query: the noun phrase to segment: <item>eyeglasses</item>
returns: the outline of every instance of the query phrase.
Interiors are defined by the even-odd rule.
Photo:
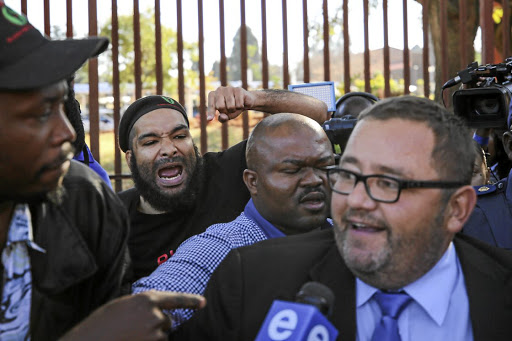
[[[367,194],[375,201],[387,203],[393,203],[398,201],[402,189],[415,188],[457,188],[466,184],[459,182],[429,181],[404,180],[384,175],[363,175],[341,168],[332,166],[326,168],[331,189],[336,193],[346,195],[351,194],[359,181],[364,183]]]

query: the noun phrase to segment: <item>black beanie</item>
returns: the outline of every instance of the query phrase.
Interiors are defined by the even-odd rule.
[[[157,109],[164,108],[168,108],[173,109],[181,113],[185,119],[188,127],[189,125],[188,118],[185,109],[175,100],[169,97],[158,95],[153,95],[141,98],[130,105],[124,113],[120,121],[119,128],[119,145],[122,151],[125,152],[129,149],[129,135],[132,128],[135,123],[139,118],[148,113]]]

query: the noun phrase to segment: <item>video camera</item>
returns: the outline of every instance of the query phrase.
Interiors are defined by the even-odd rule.
[[[477,62],[470,63],[467,68],[459,72],[457,77],[453,78],[443,85],[442,90],[460,83],[466,84],[468,88],[458,90],[454,92],[452,98],[454,111],[456,115],[464,118],[470,127],[475,128],[498,128],[509,129],[509,124],[508,120],[512,95],[512,57],[508,57],[503,63],[482,65],[479,67]]]

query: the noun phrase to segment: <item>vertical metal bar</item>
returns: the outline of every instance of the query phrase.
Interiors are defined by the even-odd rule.
[[[111,19],[112,23],[111,36],[112,53],[113,75],[112,82],[114,102],[114,135],[115,147],[114,170],[116,176],[122,174],[122,166],[121,153],[118,140],[116,137],[119,133],[120,109],[120,99],[119,54],[119,28],[117,8],[117,0],[112,0],[112,8]],[[120,177],[116,177],[114,187],[116,192],[122,191],[122,180]]]
[[[403,24],[404,40],[403,61],[404,67],[404,94],[410,94],[409,88],[410,84],[410,58],[408,43],[408,15],[407,0],[403,0],[403,14],[404,20]]]
[[[368,0],[363,0],[363,4],[364,26],[364,70],[365,92],[371,93],[370,74],[370,62],[369,39],[369,30],[368,26],[369,18],[369,11]]]
[[[227,63],[225,51],[225,31],[224,8],[224,0],[219,0],[219,16],[220,38],[220,70],[219,68],[221,84],[223,86],[227,86]],[[222,122],[221,132],[222,142],[222,149],[224,150],[228,148],[229,144],[229,139],[228,122]]]
[[[430,90],[429,63],[429,41],[428,34],[429,28],[428,24],[429,20],[428,10],[429,4],[429,0],[423,0],[422,16],[423,36],[423,69],[424,91],[424,96],[429,98],[430,94]]]
[[[142,83],[141,56],[141,46],[140,23],[139,0],[133,0],[133,22],[134,44],[134,67],[135,89],[135,95],[136,99],[137,99],[142,97]]]
[[[44,0],[44,32],[46,36],[50,37],[51,33],[50,13],[50,5],[49,0]]]
[[[266,16],[266,0],[261,0],[261,5],[262,27],[262,54],[261,59],[262,57],[262,87],[267,90],[269,86],[269,72],[267,47],[268,45],[267,33]]]
[[[66,37],[68,38],[72,38],[73,36],[73,26],[72,7],[72,0],[66,0],[66,28]]]
[[[177,9],[176,13],[177,17],[177,47],[178,69],[178,84],[179,102],[185,104],[185,90],[184,69],[183,46],[183,34],[182,11],[182,0],[176,0]]]
[[[241,48],[241,74],[242,86],[244,89],[248,89],[247,72],[247,39],[245,7],[245,0],[240,0],[241,22],[240,40]],[[247,139],[249,134],[249,127],[248,112],[244,112],[242,115],[243,139]]]
[[[442,79],[441,80],[441,84],[444,84],[448,79],[448,61],[447,50],[446,46],[448,46],[447,31],[447,0],[440,0],[440,15],[441,37],[441,75]],[[443,103],[449,103],[448,96],[449,96],[448,92],[442,92],[443,99]]]
[[[156,94],[163,94],[163,77],[162,54],[162,45],[161,22],[161,15],[160,0],[155,0],[155,60],[156,66],[155,64],[156,71],[155,69],[156,75]]]
[[[482,29],[482,62],[486,64],[487,63],[494,63],[494,25],[492,17],[493,4],[493,0],[480,0],[480,25]],[[443,82],[447,80],[445,79]]]
[[[330,59],[329,36],[329,22],[328,11],[327,0],[323,0],[323,26],[324,54],[324,81],[330,81]]]
[[[442,84],[448,80],[448,64],[447,47],[446,49],[448,39],[447,38],[447,0],[440,0],[440,10],[439,16],[440,14],[441,38],[441,62],[442,68],[441,72],[442,76]],[[446,98],[444,103],[447,103]]]
[[[349,49],[350,45],[349,35],[348,14],[348,0],[343,0],[343,20],[344,52],[344,92],[346,93],[350,92],[350,53]]]
[[[90,149],[95,159],[100,163],[99,142],[99,104],[98,99],[99,95],[98,82],[98,62],[97,58],[89,59],[89,108],[90,130]],[[96,0],[89,0],[88,4],[89,14],[89,36],[97,36],[97,5]]]
[[[466,0],[459,0],[459,40],[460,40],[459,44],[460,50],[459,49],[460,57],[460,69],[465,69],[468,63],[466,51],[466,31],[465,26],[466,28],[467,11]]]
[[[208,149],[207,141],[207,137],[206,122],[207,124],[206,116],[205,83],[204,60],[204,38],[203,15],[203,0],[198,0],[198,34],[199,56],[199,79],[200,87],[199,91],[200,101],[200,130],[201,134],[200,138],[201,144],[201,152],[202,154],[206,153]]]
[[[303,79],[304,83],[310,83],[310,75],[309,54],[309,49],[308,40],[309,36],[308,19],[308,9],[307,0],[303,0],[303,44],[304,48],[303,61]]]
[[[384,58],[384,97],[391,97],[390,84],[390,57],[389,53],[388,30],[388,0],[383,0],[383,23],[384,45],[384,52],[383,50]]]
[[[283,89],[287,89],[289,82],[289,76],[288,53],[288,45],[287,22],[287,0],[282,0],[282,14],[283,36]]]
[[[26,17],[28,12],[27,9],[27,0],[21,0],[21,11]]]
[[[510,57],[510,4],[508,0],[504,0],[502,2],[503,10],[502,29],[503,27],[502,33],[503,31],[503,57],[506,58]]]

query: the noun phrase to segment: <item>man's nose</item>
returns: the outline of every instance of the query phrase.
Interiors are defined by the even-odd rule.
[[[62,109],[59,109],[59,112],[57,116],[57,126],[54,130],[54,140],[56,145],[61,145],[66,142],[70,142],[71,143],[75,141],[76,137],[76,133],[73,127],[67,117],[65,113]]]
[[[376,201],[372,199],[368,193],[364,181],[359,181],[355,186],[350,194],[348,194],[347,202],[350,207],[353,208],[370,210],[376,208]]]
[[[173,140],[168,138],[163,138],[161,144],[160,155],[162,156],[169,157],[173,156],[177,153],[177,149]]]
[[[316,168],[310,167],[305,170],[305,173],[301,180],[301,184],[304,186],[318,186],[322,184],[327,184],[327,176],[325,171]]]

